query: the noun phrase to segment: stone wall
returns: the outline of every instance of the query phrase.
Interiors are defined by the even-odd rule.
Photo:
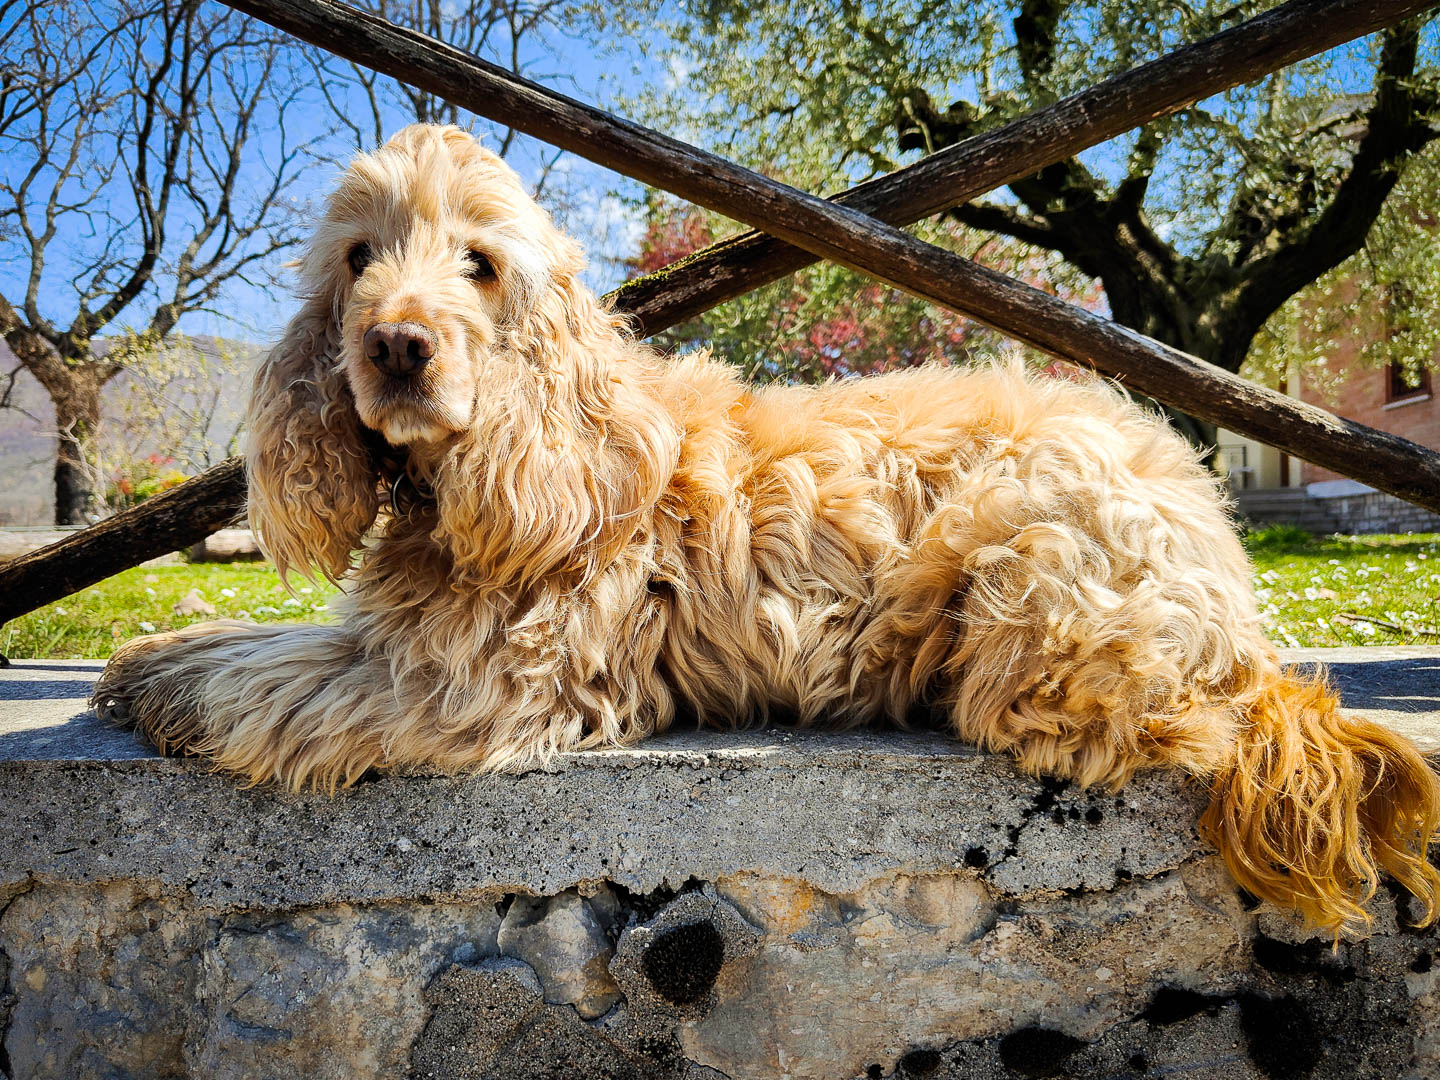
[[[1373,901],[1374,932],[1333,949],[1238,891],[1193,828],[1205,794],[1166,775],[1145,776],[1119,794],[1020,777],[1008,763],[927,734],[676,733],[631,750],[565,756],[552,771],[484,777],[379,776],[333,797],[241,788],[189,761],[166,760],[82,712],[94,664],[21,662],[4,676],[0,747],[0,1070],[11,1080],[54,1078],[674,1078],[678,1080],[907,1077],[1440,1077],[1439,935],[1407,926],[1408,901],[1387,889]],[[1335,658],[1349,702],[1435,741],[1437,653],[1376,649],[1374,660]]]
[[[1254,489],[1234,492],[1238,514],[1253,524],[1294,524],[1314,534],[1386,534],[1416,532],[1440,532],[1440,516],[1396,497],[1355,484],[1356,491],[1346,494],[1314,495],[1301,488],[1279,489]]]
[[[1382,492],[1371,491],[1362,493],[1329,497],[1318,500],[1324,507],[1327,513],[1341,524],[1337,531],[1362,534],[1421,532],[1440,532],[1440,516],[1413,504]]]

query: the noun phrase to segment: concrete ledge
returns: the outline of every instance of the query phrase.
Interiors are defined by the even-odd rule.
[[[1407,901],[1385,893],[1375,904],[1376,934],[1333,951],[1271,911],[1250,909],[1193,830],[1204,794],[1165,774],[1144,777],[1118,796],[1020,777],[1006,760],[976,753],[937,735],[676,732],[631,750],[565,756],[551,772],[479,777],[385,776],[330,798],[240,788],[191,761],[162,758],[83,709],[100,663],[18,661],[0,677],[0,1069],[12,1077],[574,1077],[1151,1076],[1440,1076],[1440,1002],[1432,966],[1440,938],[1400,927]],[[1376,649],[1293,654],[1292,661],[1328,660],[1349,706],[1440,748],[1440,650]]]

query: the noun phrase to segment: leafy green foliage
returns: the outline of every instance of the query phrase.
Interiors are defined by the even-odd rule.
[[[1265,325],[1252,346],[1245,370],[1249,377],[1272,384],[1288,377],[1294,366],[1304,367],[1306,379],[1324,389],[1340,377],[1351,360],[1373,368],[1395,363],[1414,379],[1421,366],[1440,355],[1440,224],[1440,149],[1433,145],[1412,159],[1357,253],[1286,302]]]
[[[106,506],[118,509],[128,508],[176,486],[190,478],[176,466],[174,459],[160,454],[150,454],[143,458],[123,463],[116,468],[105,491]]]

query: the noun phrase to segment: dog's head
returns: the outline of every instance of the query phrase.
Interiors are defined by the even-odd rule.
[[[569,287],[582,262],[577,247],[556,230],[505,163],[459,129],[417,125],[403,130],[377,152],[357,158],[340,181],[304,266],[311,291],[331,293],[336,305],[342,366],[361,421],[396,446],[439,442],[472,429],[484,388],[493,393],[514,376],[507,368],[524,360],[523,338],[538,300],[555,287]]]
[[[376,152],[355,158],[328,201],[325,214],[300,265],[307,302],[257,376],[249,420],[250,517],[281,571],[313,567],[337,577],[377,515],[376,438],[427,463],[438,485],[472,489],[507,504],[512,533],[556,517],[555,507],[530,507],[528,521],[518,493],[547,482],[561,487],[590,442],[605,442],[601,413],[614,404],[611,370],[627,345],[615,320],[578,281],[584,258],[528,195],[514,171],[470,136],[454,127],[415,125],[402,131]],[[497,526],[451,521],[456,547]],[[482,513],[473,490],[449,493],[458,508],[452,518]]]

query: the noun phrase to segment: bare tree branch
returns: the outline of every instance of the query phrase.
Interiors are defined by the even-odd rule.
[[[0,332],[19,360],[45,388],[55,406],[57,521],[82,520],[95,511],[95,484],[84,455],[100,424],[100,391],[135,354],[95,348],[98,335],[138,325],[153,347],[189,312],[201,310],[300,239],[288,197],[298,174],[313,160],[309,143],[288,138],[284,115],[299,102],[297,84],[283,66],[283,39],[263,25],[195,0],[0,0],[11,18],[0,33],[12,62],[0,63],[0,256],[27,267],[22,296],[0,299]],[[279,132],[278,150],[270,150],[272,132]]]

